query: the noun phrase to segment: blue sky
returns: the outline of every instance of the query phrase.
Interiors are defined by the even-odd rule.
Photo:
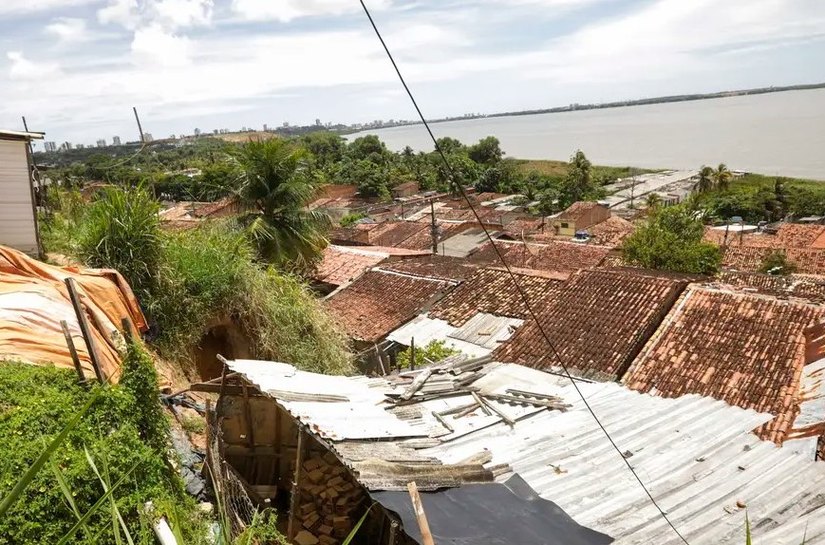
[[[138,106],[146,131],[160,137],[213,128],[312,123],[316,120],[350,123],[415,116],[356,0],[1,0],[0,5],[0,128],[19,128],[24,114],[32,129],[47,131],[49,140],[91,143],[98,138],[137,139],[130,106]],[[428,117],[549,107],[576,102],[597,102],[670,94],[825,81],[825,1],[819,0],[367,0],[369,6]]]

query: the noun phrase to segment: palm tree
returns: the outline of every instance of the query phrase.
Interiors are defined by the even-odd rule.
[[[648,210],[652,212],[656,210],[660,206],[662,202],[662,198],[659,194],[651,192],[645,196],[645,203]]]
[[[239,174],[236,195],[241,206],[250,211],[240,218],[263,259],[284,266],[307,267],[327,244],[326,232],[331,226],[330,217],[324,213],[306,208],[320,185],[319,179],[311,173],[309,154],[305,149],[279,138],[263,141],[250,141],[233,153],[232,157]]]
[[[694,190],[700,193],[706,192],[712,189],[714,185],[714,168],[707,166],[702,166],[699,172],[697,180],[694,185]]]
[[[732,177],[732,173],[724,163],[720,163],[717,168],[713,173],[713,178],[714,184],[716,189],[721,190],[727,190],[729,186],[730,181]]]

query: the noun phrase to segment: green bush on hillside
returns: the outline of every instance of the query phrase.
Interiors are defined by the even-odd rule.
[[[185,514],[182,531],[190,544],[205,543],[208,526],[192,500],[185,493],[180,479],[166,464],[163,450],[144,441],[141,431],[154,427],[165,430],[165,417],[151,407],[160,407],[156,389],[147,397],[142,388],[133,388],[138,384],[151,384],[154,379],[154,370],[139,362],[134,365],[128,362],[144,357],[137,348],[127,357],[122,384],[105,388],[100,397],[51,459],[63,474],[79,511],[84,514],[105,492],[86,459],[84,447],[88,449],[99,468],[107,465],[113,483],[137,464],[137,469],[116,491],[113,496],[130,532],[137,542],[147,544],[156,542],[141,510],[147,501],[152,500],[160,514],[163,505],[174,505],[177,511]],[[0,498],[9,492],[19,478],[90,396],[90,391],[78,385],[74,371],[9,362],[0,363]],[[0,520],[0,544],[30,544],[55,543],[75,524],[76,518],[63,496],[54,473],[47,465],[39,472],[22,497]],[[115,543],[111,514],[108,505],[95,512],[86,527],[76,534],[72,543]]]

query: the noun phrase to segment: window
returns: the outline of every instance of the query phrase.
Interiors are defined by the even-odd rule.
[[[569,228],[569,224],[566,222],[562,222],[561,224],[561,228]]]

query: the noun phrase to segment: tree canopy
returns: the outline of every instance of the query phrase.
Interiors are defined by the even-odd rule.
[[[629,263],[647,268],[697,274],[713,274],[719,270],[721,263],[721,252],[718,246],[703,240],[704,227],[702,223],[689,208],[683,205],[654,209],[646,223],[625,239],[622,249],[624,259]]]

